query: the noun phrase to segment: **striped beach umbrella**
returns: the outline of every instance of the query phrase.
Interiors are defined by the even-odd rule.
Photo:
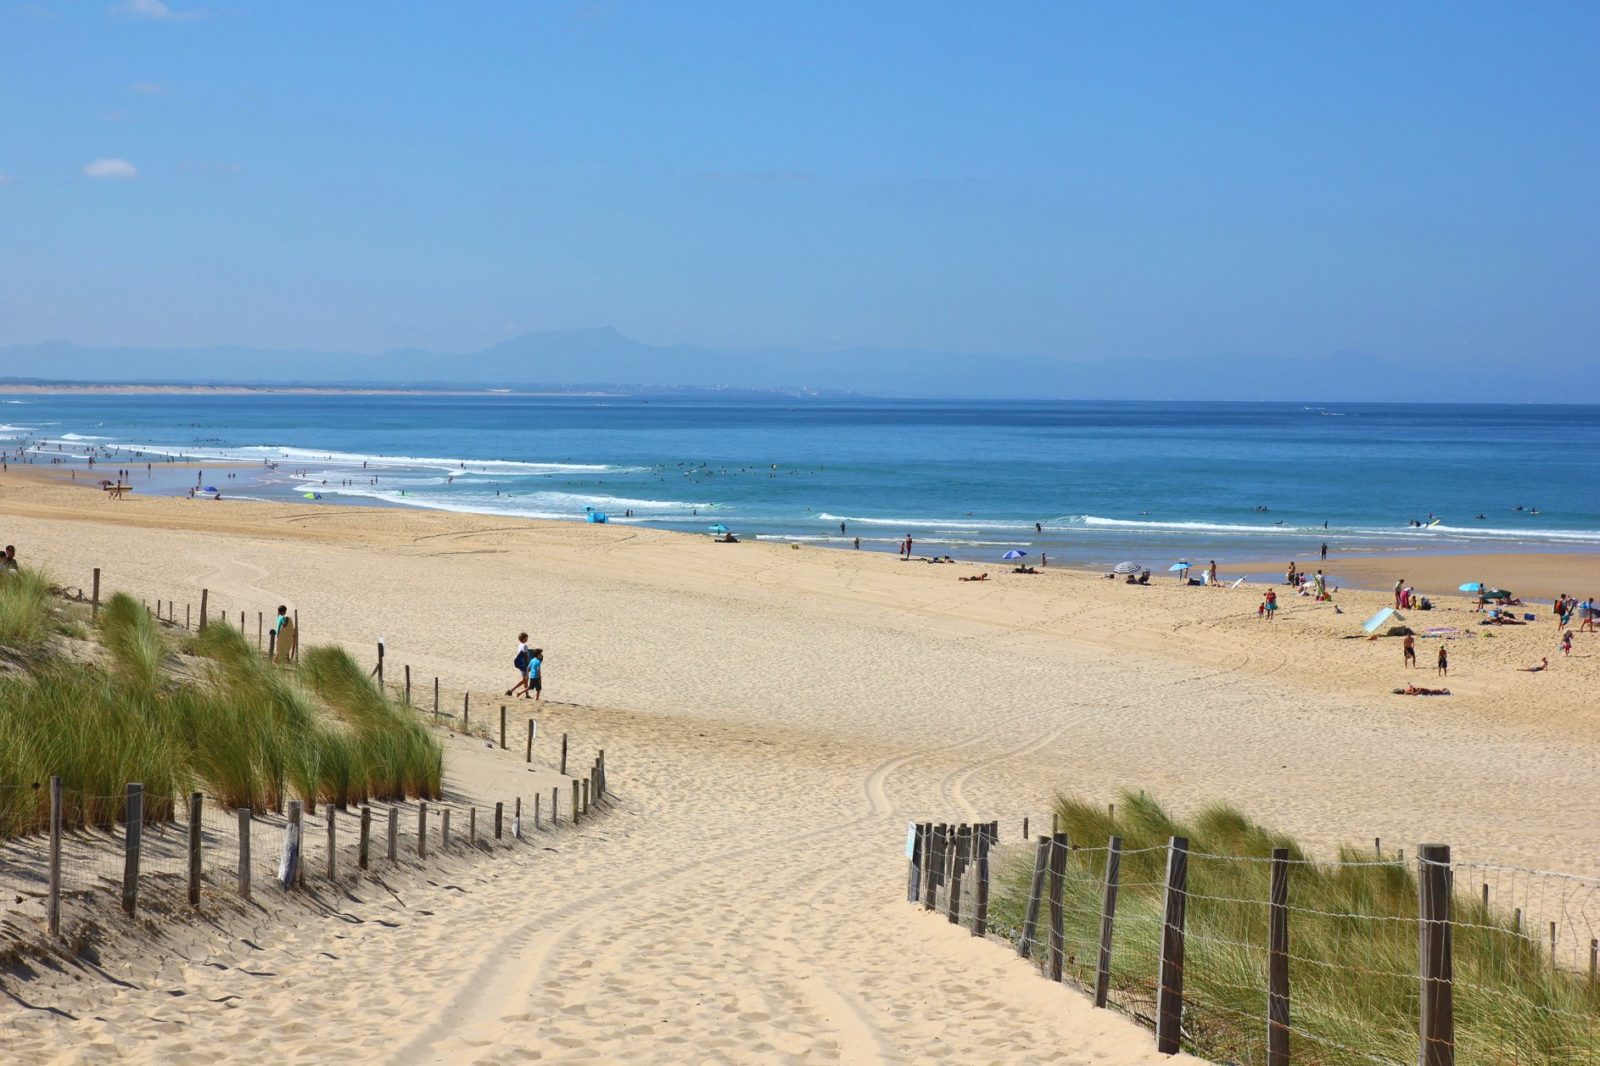
[[[1125,575],[1139,573],[1144,569],[1140,564],[1132,561],[1124,561],[1119,563],[1113,568],[1112,573],[1119,575]]]
[[[1002,557],[1002,561],[1014,561],[1026,557],[1028,553],[1022,550],[1012,549],[1004,553]]]

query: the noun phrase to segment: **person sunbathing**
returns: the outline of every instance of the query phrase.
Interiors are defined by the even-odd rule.
[[[1034,567],[1026,565],[1019,565],[1010,572],[1017,574],[1037,574],[1038,572]]]
[[[1448,689],[1434,689],[1408,684],[1403,688],[1396,688],[1391,691],[1395,694],[1423,696],[1445,696],[1452,695]]]
[[[987,581],[989,574],[985,572],[975,576],[963,576],[958,578],[959,581],[966,582],[970,582]]]
[[[1548,657],[1542,657],[1539,663],[1522,669],[1525,672],[1542,672],[1548,669]]]

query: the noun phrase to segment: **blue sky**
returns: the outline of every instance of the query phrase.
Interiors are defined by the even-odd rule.
[[[1101,359],[1222,353],[1306,357],[1344,351],[1440,360],[1441,370],[1510,356],[1551,372],[1588,363],[1600,323],[1600,4],[918,4],[770,3],[326,4],[167,0],[78,4],[0,0],[0,344],[64,338],[84,343],[177,346],[221,343],[368,351],[407,346],[466,351],[527,330],[609,324],[640,340],[737,347],[912,347]]]

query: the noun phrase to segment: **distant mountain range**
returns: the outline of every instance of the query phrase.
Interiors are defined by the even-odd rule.
[[[77,383],[278,385],[491,388],[530,392],[591,389],[760,390],[797,394],[842,392],[886,396],[1001,398],[1144,399],[1442,402],[1597,402],[1600,390],[1585,374],[1580,381],[1552,382],[1509,359],[1491,366],[1440,365],[1429,359],[1392,360],[1354,353],[1309,360],[1253,356],[1200,356],[1184,359],[1071,359],[891,349],[853,349],[821,353],[782,348],[740,352],[683,344],[659,347],[633,340],[609,328],[530,333],[469,354],[406,349],[377,354],[264,350],[233,346],[181,349],[85,347],[62,341],[0,347],[0,380]]]

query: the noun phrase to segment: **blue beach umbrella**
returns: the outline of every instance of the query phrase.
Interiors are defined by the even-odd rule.
[[[1482,591],[1484,587],[1480,582],[1470,582],[1459,585],[1459,591],[1464,592],[1473,593]]]
[[[200,491],[211,493],[216,493],[218,490],[213,486],[206,486]]]
[[[1004,553],[1002,557],[1002,561],[1014,561],[1025,557],[1029,554],[1025,551],[1016,549],[1012,549]]]
[[[728,533],[728,527],[721,523],[717,523],[709,527],[709,530],[714,533],[723,534]]]
[[[1191,564],[1186,561],[1180,561],[1169,567],[1169,572],[1187,570],[1191,568]]]

